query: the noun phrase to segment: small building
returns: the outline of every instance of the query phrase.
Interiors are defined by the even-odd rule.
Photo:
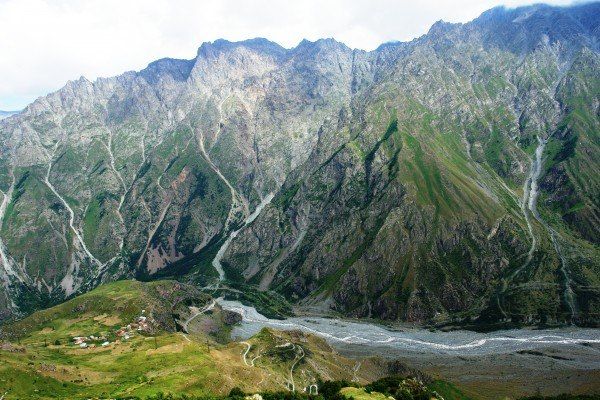
[[[74,337],[73,340],[76,345],[79,345],[83,343],[87,340],[87,337]]]

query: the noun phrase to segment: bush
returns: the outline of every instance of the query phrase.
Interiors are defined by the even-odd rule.
[[[318,390],[319,396],[321,396],[326,400],[337,400],[344,399],[346,398],[339,393],[342,388],[347,387],[359,387],[355,382],[350,382],[343,380],[338,381],[318,381]]]
[[[245,397],[245,393],[238,387],[233,387],[229,393],[228,397],[233,398],[241,398]]]

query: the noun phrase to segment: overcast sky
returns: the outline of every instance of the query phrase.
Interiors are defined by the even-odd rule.
[[[258,37],[265,37],[287,47],[293,47],[304,38],[311,40],[326,37],[333,37],[351,47],[370,50],[387,41],[398,40],[406,41],[426,33],[431,24],[440,19],[451,22],[466,22],[476,17],[485,10],[497,5],[516,6],[535,2],[526,0],[317,0],[138,0],[0,0],[0,110],[16,110],[22,108],[39,96],[58,89],[68,80],[84,76],[89,79],[120,74],[125,71],[142,69],[150,62],[161,57],[193,58],[200,43],[221,38],[236,40]],[[572,0],[549,0],[553,4],[569,4]]]

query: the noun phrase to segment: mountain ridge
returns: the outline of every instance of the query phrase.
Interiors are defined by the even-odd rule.
[[[262,38],[238,42],[219,40],[201,45],[194,60],[160,59],[140,71],[92,81],[82,78],[30,104],[18,117],[0,122],[0,189],[9,195],[0,217],[3,260],[4,316],[17,316],[107,281],[141,275],[168,274],[169,266],[188,265],[181,279],[205,286],[217,277],[209,262],[228,236],[270,192],[275,199],[227,245],[222,261],[227,277],[286,294],[301,306],[329,308],[354,316],[421,321],[512,321],[525,324],[572,321],[596,325],[598,300],[598,228],[597,179],[593,173],[597,160],[598,111],[594,109],[598,53],[600,2],[564,8],[532,6],[488,11],[466,24],[435,23],[427,34],[408,42],[383,45],[370,52],[350,48],[332,39],[302,42],[290,50]],[[530,170],[538,137],[546,141],[537,163],[545,168],[535,178]],[[574,284],[578,306],[576,317],[563,296]],[[536,213],[538,186],[542,187],[541,215]],[[572,173],[577,167],[590,184],[586,186]]]
[[[15,114],[19,113],[21,111],[4,111],[0,110],[0,120],[6,118]]]

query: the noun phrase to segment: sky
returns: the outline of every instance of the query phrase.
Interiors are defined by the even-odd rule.
[[[165,57],[192,59],[201,43],[218,39],[239,40],[257,37],[265,37],[287,48],[295,47],[303,38],[310,40],[332,37],[354,48],[372,50],[382,43],[396,40],[407,41],[424,34],[435,21],[466,22],[498,4],[512,7],[537,2],[527,0],[269,0],[14,0],[0,0],[0,110],[19,110],[40,96],[59,89],[68,81],[84,76],[91,80],[101,77],[114,76],[130,70],[140,70],[154,60]],[[549,4],[568,5],[573,0],[548,0]]]

